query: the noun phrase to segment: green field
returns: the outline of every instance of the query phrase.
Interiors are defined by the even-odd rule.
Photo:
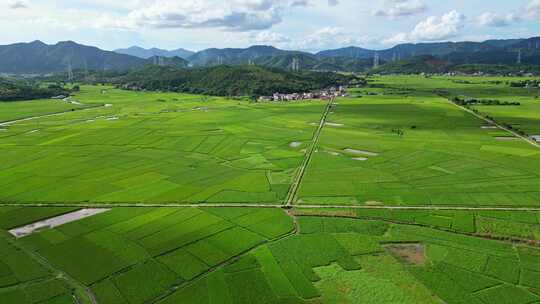
[[[80,109],[86,107],[82,105],[71,104],[67,102],[55,100],[33,100],[31,101],[5,102],[0,102],[0,123],[37,116],[59,113],[76,109]]]
[[[80,202],[107,203],[259,202],[278,203],[285,197],[294,171],[302,160],[304,146],[311,139],[315,127],[309,123],[319,121],[324,104],[320,102],[308,102],[291,105],[283,104],[261,105],[251,104],[247,101],[179,94],[139,93],[116,90],[106,87],[83,87],[81,93],[74,98],[86,104],[109,104],[110,106],[18,123],[0,133],[0,148],[3,152],[0,157],[0,201],[8,202],[76,203]]]
[[[325,109],[325,103],[318,101],[291,103],[251,103],[247,100],[181,94],[121,91],[107,86],[83,86],[74,99],[90,109],[16,123],[0,131],[0,201],[14,203],[44,203],[51,204],[98,203],[117,204],[218,203],[283,204]],[[351,97],[337,99],[329,114],[311,161],[304,174],[296,197],[299,204],[366,204],[496,206],[536,206],[540,200],[540,150],[522,140],[508,140],[509,133],[502,130],[482,128],[486,123],[438,96],[444,88],[449,95],[520,100],[521,106],[473,106],[483,114],[495,116],[496,120],[534,134],[539,123],[537,89],[512,88],[502,80],[489,78],[459,79],[403,76],[371,79],[369,87],[351,90]],[[10,118],[42,115],[46,104],[63,102],[35,101],[8,103]]]
[[[295,209],[292,216],[277,208],[116,208],[108,212],[14,240],[2,231],[0,295],[10,303],[74,303],[70,293],[78,291],[77,298],[95,298],[96,303],[335,303],[537,303],[540,299],[540,248],[517,242],[505,241],[512,231],[487,234],[478,222],[480,218],[498,219],[508,225],[529,225],[539,227],[540,213],[490,212],[442,212],[427,214],[397,211],[390,214],[327,210]],[[2,207],[0,215],[26,213],[37,219],[67,212],[61,209],[46,212],[44,208]],[[465,228],[463,218],[476,218],[476,225]],[[27,223],[21,218],[4,229]],[[52,272],[66,273],[53,280]],[[410,251],[411,244],[420,251]],[[406,248],[397,254],[395,248]],[[42,257],[41,266],[35,257]],[[445,220],[454,224],[444,226]]]
[[[499,129],[483,129],[485,122],[462,110],[418,84],[418,91],[405,91],[399,87],[393,87],[395,79],[384,79],[385,89],[375,88],[369,91],[379,95],[366,95],[361,98],[340,98],[328,120],[332,123],[324,128],[317,151],[302,183],[298,202],[302,204],[364,204],[435,205],[490,206],[537,206],[540,201],[540,178],[538,172],[540,165],[540,150],[522,140],[500,140],[511,134]],[[492,108],[507,109],[506,105]],[[436,90],[436,85],[429,89]]]
[[[67,111],[61,114],[22,121],[1,127],[0,140],[0,304],[252,304],[355,304],[359,303],[540,304],[540,148],[495,127],[448,101],[454,96],[520,102],[520,106],[468,105],[480,115],[493,117],[496,122],[530,134],[540,133],[539,90],[512,88],[506,83],[515,78],[373,77],[367,87],[350,89],[350,96],[332,102],[254,103],[248,99],[213,97],[173,93],[122,91],[109,86],[84,86],[73,98],[81,103],[79,111],[55,108],[63,102],[39,101],[3,104],[5,121]],[[111,210],[52,228],[46,227],[22,238],[14,238],[8,230],[97,205]]]

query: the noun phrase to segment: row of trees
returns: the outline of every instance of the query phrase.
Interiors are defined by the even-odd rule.
[[[494,99],[484,99],[468,98],[464,98],[457,96],[453,98],[453,102],[460,105],[464,106],[473,105],[490,105],[513,106],[517,106],[522,105],[518,102],[510,101],[502,101]]]

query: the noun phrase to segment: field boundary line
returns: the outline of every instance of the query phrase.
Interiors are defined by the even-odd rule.
[[[538,148],[540,148],[540,143],[537,142],[512,130],[500,124],[495,121],[485,117],[477,113],[476,113],[472,110],[457,104],[446,98],[448,102],[462,110],[467,112],[480,119],[486,122],[495,126],[500,129],[509,133],[510,133],[516,137],[517,137]]]
[[[470,211],[536,211],[540,212],[540,206],[536,207],[516,207],[500,206],[496,207],[478,206],[462,206],[442,205],[438,206],[432,205],[400,206],[376,205],[319,205],[315,204],[293,205],[284,205],[280,203],[272,204],[240,203],[227,203],[175,204],[109,204],[105,203],[87,204],[89,203],[81,204],[73,203],[73,204],[19,203],[0,203],[0,207],[40,207],[45,208],[60,207],[85,208],[238,208],[281,209],[291,209],[291,207],[298,209],[336,209],[379,210],[432,210],[436,211],[441,210]]]
[[[88,110],[106,107],[105,103],[99,105],[90,105],[86,107],[77,109],[74,109],[58,112],[35,116],[34,116],[23,118],[7,121],[0,122],[0,126],[8,126],[21,122],[29,121],[37,119],[50,117],[63,115],[69,113]]]
[[[310,146],[306,152],[303,162],[299,168],[287,195],[285,202],[287,207],[291,208],[296,199],[299,188],[304,176],[305,172],[311,161],[312,156],[318,145],[319,139],[325,124],[326,124],[326,120],[331,108],[334,104],[335,98],[331,98],[327,104],[324,112],[322,116],[318,127],[315,132],[311,142]]]

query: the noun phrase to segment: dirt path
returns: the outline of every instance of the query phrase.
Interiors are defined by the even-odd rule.
[[[322,130],[326,123],[326,120],[331,108],[334,104],[335,98],[332,98],[328,103],[322,116],[318,127],[313,136],[310,146],[307,150],[303,162],[299,168],[287,195],[285,202],[287,207],[291,207],[294,203],[297,197],[298,191],[306,170],[311,160],[314,151],[316,150]]]
[[[42,115],[23,118],[8,121],[0,122],[0,126],[8,126],[12,125],[16,123],[33,120],[43,118],[57,116],[63,115],[69,113],[94,109],[103,107],[107,107],[106,106],[105,104],[101,105],[94,105],[83,108],[69,110],[47,114]]]
[[[492,120],[484,117],[481,115],[476,113],[470,109],[467,108],[457,104],[447,99],[448,102],[453,105],[464,111],[465,111],[478,118],[488,123],[497,127],[498,128],[511,134],[517,138],[521,139],[534,146],[538,148],[540,148],[540,143],[537,142],[512,130],[507,128]]]
[[[14,239],[8,238],[8,242],[13,246],[25,253],[38,263],[51,272],[55,277],[60,278],[65,280],[69,286],[73,289],[74,295],[78,303],[85,304],[99,304],[95,297],[91,290],[81,283],[77,281],[70,276],[66,273],[61,270],[56,268],[45,258],[38,253],[27,248],[19,242],[15,241]]]

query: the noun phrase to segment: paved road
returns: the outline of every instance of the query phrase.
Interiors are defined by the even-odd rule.
[[[537,142],[510,129],[505,127],[490,119],[484,117],[467,108],[462,106],[455,103],[450,100],[447,101],[449,102],[455,106],[467,112],[480,119],[505,131],[510,133],[516,137],[521,139],[534,146],[538,148],[540,148],[540,143]]]

